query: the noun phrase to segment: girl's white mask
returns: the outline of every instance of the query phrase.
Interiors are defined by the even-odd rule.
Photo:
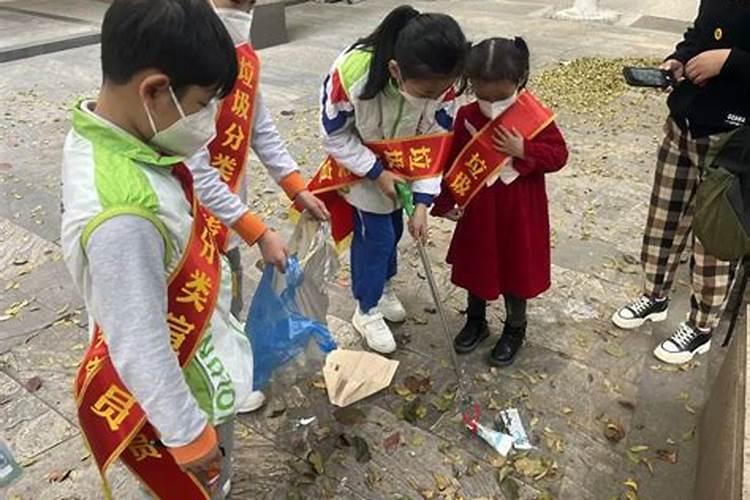
[[[477,99],[480,110],[488,119],[493,120],[504,113],[506,111],[517,101],[517,91],[513,95],[503,100],[493,102],[480,99]]]

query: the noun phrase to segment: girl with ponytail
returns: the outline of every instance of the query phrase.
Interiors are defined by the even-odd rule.
[[[357,41],[338,58],[324,83],[322,97],[322,126],[326,151],[337,164],[361,179],[340,193],[354,209],[351,251],[352,289],[359,306],[353,318],[354,327],[362,334],[370,348],[381,353],[392,353],[397,346],[385,320],[401,323],[407,317],[404,308],[394,292],[391,282],[397,271],[397,245],[403,230],[402,206],[397,198],[396,184],[403,180],[395,171],[402,158],[380,156],[367,145],[379,141],[431,136],[451,131],[454,112],[454,86],[463,70],[467,44],[464,34],[455,20],[444,14],[423,14],[409,6],[401,6],[391,11],[373,33]],[[434,176],[410,182],[416,211],[409,221],[409,229],[413,237],[425,239],[427,210],[440,190],[440,170]]]
[[[545,182],[545,174],[560,170],[567,162],[567,147],[550,111],[524,89],[529,77],[529,49],[523,39],[491,38],[473,46],[469,53],[465,74],[477,100],[461,108],[456,115],[453,157],[466,155],[475,137],[482,137],[495,147],[491,165],[503,165],[498,172],[477,186],[474,196],[458,207],[456,198],[461,194],[447,182],[433,209],[433,214],[446,217],[457,222],[447,258],[452,267],[452,282],[468,292],[467,322],[455,338],[454,349],[461,354],[471,352],[490,335],[486,316],[486,302],[504,297],[506,317],[503,333],[490,355],[489,362],[497,367],[511,364],[524,340],[527,326],[526,311],[527,301],[550,288],[550,230]],[[515,126],[534,131],[523,135]]]

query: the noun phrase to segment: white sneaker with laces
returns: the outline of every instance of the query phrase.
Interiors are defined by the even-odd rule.
[[[705,354],[710,350],[711,344],[711,337],[710,333],[701,331],[683,322],[672,336],[658,345],[654,351],[655,357],[661,361],[670,364],[683,364],[689,362],[697,355]]]
[[[384,320],[384,316],[377,308],[373,308],[369,313],[363,313],[358,306],[353,318],[352,323],[354,327],[364,338],[369,348],[381,354],[388,354],[393,353],[396,349],[396,343],[393,335],[390,329]]]
[[[236,405],[237,413],[240,414],[245,414],[254,412],[261,408],[264,404],[266,400],[265,395],[260,391],[253,391],[243,398],[237,401]]]
[[[405,321],[407,316],[406,310],[397,296],[390,282],[385,285],[383,294],[378,304],[377,308],[383,315],[386,320],[395,323],[400,323]]]
[[[617,327],[627,330],[637,328],[641,326],[648,321],[659,322],[666,320],[668,316],[668,299],[658,300],[646,295],[642,295],[632,303],[625,306],[614,313],[612,317],[612,321]]]

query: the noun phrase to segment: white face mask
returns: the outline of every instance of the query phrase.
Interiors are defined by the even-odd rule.
[[[219,8],[215,9],[217,14],[223,21],[235,45],[238,45],[249,41],[252,22],[252,14],[235,9]]]
[[[503,100],[493,102],[479,99],[477,99],[481,112],[489,119],[493,120],[504,113],[508,109],[517,101],[517,92],[514,92],[514,94]]]
[[[195,113],[186,115],[171,86],[169,88],[170,95],[179,113],[181,118],[169,127],[162,131],[157,130],[152,114],[144,102],[144,106],[149,122],[154,134],[149,143],[164,152],[188,158],[195,154],[213,140],[216,135],[216,115],[218,111],[219,101],[213,98],[206,107]]]

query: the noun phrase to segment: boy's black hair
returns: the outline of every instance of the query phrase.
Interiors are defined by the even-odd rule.
[[[467,45],[466,39],[459,25],[452,17],[442,14],[421,14],[411,6],[402,6],[392,10],[373,33],[357,41],[353,47],[371,51],[373,56],[366,84],[360,97],[365,100],[374,98],[377,94],[385,89],[391,77],[388,66],[391,59],[398,63],[403,79],[418,78],[431,78],[458,75],[462,72],[465,60]]]
[[[490,38],[472,46],[467,59],[465,74],[466,78],[490,81],[505,80],[517,83],[520,88],[524,88],[528,81],[530,68],[530,52],[526,43],[520,36],[513,39],[499,38]]]
[[[105,15],[102,27],[101,46],[102,69],[104,81],[125,85],[137,72],[150,68],[158,69],[170,78],[172,88],[177,93],[191,85],[206,87],[216,86],[219,96],[224,97],[232,91],[238,72],[234,45],[222,22],[206,0],[114,0]]]

